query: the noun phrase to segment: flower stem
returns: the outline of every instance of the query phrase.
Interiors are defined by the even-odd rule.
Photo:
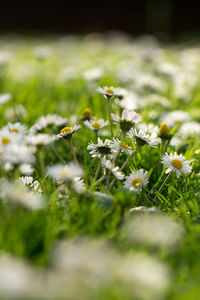
[[[154,199],[154,201],[155,201],[158,195],[161,191],[168,179],[171,173],[171,170],[163,182],[156,195]]]
[[[119,148],[114,158],[113,159],[111,168],[115,166],[116,163],[121,150],[121,149],[120,145]],[[111,174],[111,169],[110,169],[108,173],[106,184],[106,191],[107,193],[109,189],[109,185]],[[121,142],[123,143],[123,142],[125,138],[126,133],[122,133],[122,138]]]
[[[135,149],[132,154],[127,157],[127,158],[119,170],[120,171],[122,171],[126,166],[133,156],[133,155],[136,151]],[[111,183],[110,185],[110,189],[111,189],[116,179],[114,178]]]
[[[105,179],[106,175],[105,173],[97,182],[96,180],[95,186],[99,185],[104,179]]]
[[[99,161],[95,174],[94,180],[96,180],[99,174],[99,173],[101,166],[101,161]]]
[[[73,146],[72,139],[71,137],[69,141],[70,142],[71,152],[74,160],[77,165],[78,163],[78,162],[75,151]]]
[[[112,121],[111,115],[110,100],[108,97],[107,101],[108,105],[108,109],[109,119],[110,124],[111,138],[113,137]]]
[[[98,141],[98,131],[97,130],[93,131],[95,132],[96,141]]]

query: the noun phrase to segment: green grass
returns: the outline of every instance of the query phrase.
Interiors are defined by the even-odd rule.
[[[200,266],[199,256],[200,246],[200,210],[199,175],[200,171],[199,156],[199,138],[198,134],[187,139],[179,135],[179,127],[174,135],[182,140],[177,146],[167,145],[167,153],[176,151],[191,162],[192,172],[178,178],[172,173],[163,188],[159,190],[166,177],[164,166],[160,163],[161,153],[161,144],[154,148],[146,146],[139,148],[123,172],[127,176],[133,171],[143,168],[149,172],[149,184],[136,194],[124,189],[122,182],[117,180],[108,192],[112,199],[96,196],[95,192],[106,193],[106,179],[94,189],[94,176],[99,160],[91,157],[87,148],[89,142],[96,142],[95,134],[83,125],[81,112],[88,107],[92,110],[94,117],[108,119],[106,99],[95,90],[99,86],[119,86],[137,94],[140,100],[136,111],[142,116],[143,122],[160,126],[163,114],[176,110],[186,110],[193,121],[200,122],[200,91],[199,87],[200,73],[200,57],[197,46],[189,48],[183,45],[157,45],[150,41],[115,40],[114,38],[101,38],[94,40],[89,37],[58,37],[42,39],[24,39],[8,37],[5,41],[2,36],[0,43],[2,50],[10,52],[12,56],[8,63],[0,67],[0,93],[9,93],[13,96],[10,101],[0,107],[0,127],[9,123],[21,122],[30,128],[42,116],[48,114],[57,114],[68,119],[67,126],[73,125],[73,117],[82,129],[73,135],[73,142],[78,161],[83,170],[85,187],[85,192],[80,195],[65,186],[58,186],[55,181],[47,175],[47,168],[57,163],[66,164],[73,160],[68,143],[63,139],[37,149],[33,178],[39,181],[46,206],[44,209],[33,211],[2,198],[0,205],[0,244],[2,260],[0,260],[0,277],[5,275],[1,264],[14,256],[16,260],[21,259],[30,263],[31,272],[52,272],[58,280],[56,289],[46,283],[41,287],[36,276],[33,280],[41,293],[34,293],[32,289],[24,286],[13,294],[5,291],[0,283],[0,299],[33,299],[46,297],[50,299],[191,299],[198,299],[200,292],[199,280]],[[181,227],[181,233],[177,241],[172,245],[169,237],[164,245],[133,239],[126,229],[126,223],[141,215],[141,236],[144,231],[153,236],[161,229],[162,239],[166,240],[163,232],[168,232],[168,228],[160,222],[157,230],[150,233],[147,228],[143,228],[142,215],[167,217]],[[133,260],[143,254],[142,264],[146,256],[160,263],[167,271],[164,281],[166,286],[159,282],[152,288],[148,286],[147,270],[154,275],[157,271],[146,268],[143,275],[144,280],[137,278],[131,267],[126,269],[125,275],[117,272],[123,269],[126,259]],[[54,266],[56,259],[51,259],[54,246],[65,240],[70,247],[72,243],[75,253],[80,246],[81,253],[76,257],[78,268],[74,263],[63,272]],[[136,84],[140,77],[147,74],[160,80],[167,86],[153,90],[153,94],[160,95],[168,99],[170,107],[165,107],[160,103],[149,102],[142,106],[142,101],[152,94],[152,87],[145,88]],[[85,240],[89,251],[91,243],[86,240],[104,241],[106,249],[97,248],[91,255],[91,261],[87,256],[87,250],[82,251],[83,244],[73,245],[73,238]],[[109,273],[100,270],[100,279],[94,270],[88,273],[86,264],[106,265],[106,259],[114,264],[118,271],[109,269]],[[178,74],[171,78],[158,72],[159,67],[167,61],[179,67]],[[33,48],[44,44],[51,48],[51,55],[45,59],[37,59],[33,54]],[[93,68],[103,68],[102,76],[96,80],[85,80],[83,72]],[[5,171],[1,162],[1,179],[15,181],[20,176],[18,170]],[[180,74],[188,74],[188,79],[182,87],[182,97],[176,91],[177,79]],[[138,212],[130,213],[130,209],[138,206],[157,207],[158,212]],[[8,109],[17,110],[18,105],[23,105],[26,111],[25,115],[13,115],[8,117]],[[61,128],[54,126],[44,129],[47,134],[58,134]],[[103,140],[110,137],[109,125],[107,132],[103,129],[99,131],[99,135]],[[117,161],[120,167],[126,159],[126,155],[121,153]],[[119,127],[114,125],[114,137],[121,135]],[[112,107],[114,113],[121,111],[113,100]],[[68,70],[68,76],[64,79],[62,75],[64,68]],[[92,286],[99,286],[94,288],[84,281],[88,275]],[[136,148],[133,142],[126,136],[126,142]],[[151,56],[147,50],[151,47],[155,53]],[[48,290],[53,289],[54,298],[50,297]],[[128,81],[123,77],[126,66]],[[194,84],[190,82],[192,75],[196,80]],[[135,264],[140,271],[140,263]],[[102,168],[98,180],[103,174]],[[66,248],[62,255],[68,253]],[[81,277],[82,272],[87,275]]]

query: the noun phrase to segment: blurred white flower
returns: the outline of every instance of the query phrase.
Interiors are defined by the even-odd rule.
[[[83,172],[83,171],[77,164],[73,163],[70,163],[66,165],[62,165],[60,164],[54,165],[48,168],[48,175],[56,179],[57,182],[60,183],[67,181],[71,181],[74,177],[77,177],[82,176]]]

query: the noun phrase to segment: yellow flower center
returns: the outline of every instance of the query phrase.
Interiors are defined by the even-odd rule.
[[[61,131],[62,134],[66,134],[72,132],[72,129],[69,127],[64,127]]]
[[[10,132],[19,133],[19,130],[16,128],[12,128],[14,129],[10,129]]]
[[[97,129],[102,125],[98,122],[94,122],[91,124],[93,128]]]
[[[8,138],[4,137],[2,138],[1,139],[2,143],[4,144],[8,144],[12,141]]]
[[[122,148],[128,149],[129,147],[127,143],[123,142],[120,141],[119,144]]]
[[[173,161],[172,159],[172,165],[177,169],[181,169],[183,165],[182,161],[178,159],[174,159]]]
[[[68,170],[64,169],[62,169],[59,174],[61,178],[62,176],[63,178],[68,176],[69,174]]]
[[[136,188],[140,186],[142,182],[142,179],[140,178],[136,178],[132,181],[131,185],[132,183],[132,186]]]
[[[92,113],[91,109],[87,108],[83,110],[82,114],[85,115],[92,115]]]
[[[159,130],[159,135],[165,135],[166,136],[170,134],[170,130],[169,126],[165,123],[162,123]]]
[[[114,94],[114,92],[111,88],[107,88],[105,91],[105,93],[112,94]]]
[[[177,125],[179,125],[183,122],[180,120],[176,120],[175,123]]]

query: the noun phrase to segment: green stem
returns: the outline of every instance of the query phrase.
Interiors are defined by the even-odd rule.
[[[122,171],[126,166],[133,156],[133,155],[136,151],[135,149],[132,154],[127,157],[127,158],[119,170],[120,171]],[[114,178],[110,185],[110,189],[111,189],[116,179]]]
[[[101,160],[100,160],[97,167],[95,174],[94,180],[96,181],[97,177],[98,177],[101,166]]]
[[[112,166],[110,167],[115,166],[116,163],[121,150],[120,145],[119,148],[117,152],[115,157],[114,158],[112,162]],[[108,175],[106,183],[106,191],[107,193],[109,189],[109,185],[111,174],[111,168],[108,173]],[[121,142],[122,144],[125,138],[126,133],[122,133],[122,138]]]
[[[95,132],[96,141],[98,141],[98,130],[93,131]]]
[[[74,160],[77,165],[78,163],[78,162],[75,151],[73,146],[72,139],[71,137],[69,141],[70,142],[71,152]]]
[[[110,104],[110,100],[108,97],[107,101],[108,105],[108,109],[109,119],[110,124],[111,138],[113,137],[112,121],[111,114]]]
[[[171,170],[163,182],[156,195],[154,199],[154,202],[156,200],[157,196],[161,191],[168,179],[171,173]]]
[[[104,174],[95,184],[95,186],[99,185],[106,177],[106,174]]]

